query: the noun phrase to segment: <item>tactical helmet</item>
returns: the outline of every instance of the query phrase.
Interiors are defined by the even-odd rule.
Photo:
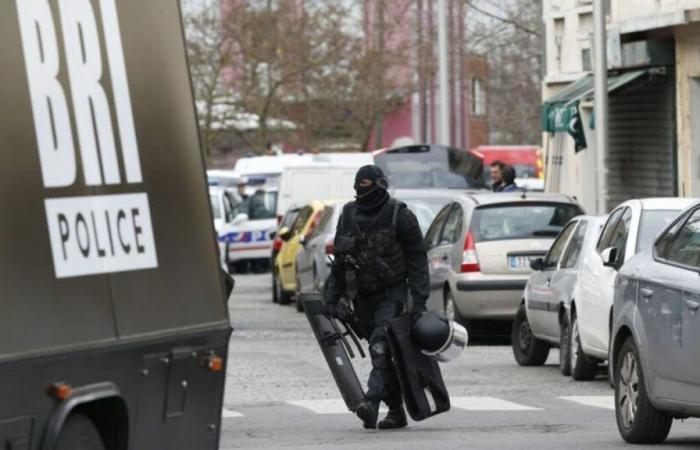
[[[412,333],[412,338],[422,351],[426,355],[440,362],[446,362],[450,361],[458,356],[466,346],[468,341],[468,335],[466,329],[462,326],[453,321],[450,321],[433,312],[428,312],[423,314],[418,318],[413,326]]]

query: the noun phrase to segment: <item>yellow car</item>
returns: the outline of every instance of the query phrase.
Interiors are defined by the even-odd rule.
[[[326,208],[326,203],[321,201],[311,201],[300,210],[296,218],[290,227],[284,227],[279,230],[279,236],[283,242],[282,246],[274,262],[274,270],[276,271],[275,282],[273,288],[280,304],[289,304],[297,286],[296,261],[296,257],[302,246],[302,238],[309,235],[317,224],[322,212]]]

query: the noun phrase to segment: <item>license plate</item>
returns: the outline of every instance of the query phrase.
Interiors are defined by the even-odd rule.
[[[530,268],[530,263],[531,257],[527,256],[509,256],[509,268],[513,269]]]

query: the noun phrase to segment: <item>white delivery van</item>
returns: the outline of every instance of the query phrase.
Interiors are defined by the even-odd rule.
[[[280,179],[277,206],[277,216],[283,216],[288,209],[303,205],[312,200],[321,200],[341,198],[352,198],[355,193],[353,188],[355,175],[358,169],[364,165],[374,163],[371,153],[354,153],[352,154],[342,154],[344,158],[334,161],[329,159],[328,162],[316,162],[311,164],[295,166],[285,168]]]

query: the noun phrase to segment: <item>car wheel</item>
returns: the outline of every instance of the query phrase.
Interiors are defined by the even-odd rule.
[[[66,421],[57,440],[56,444],[53,448],[56,450],[104,450],[105,446],[97,429],[91,420],[86,416],[82,414],[72,414]]]
[[[296,281],[295,302],[297,311],[300,312],[304,312],[303,303],[302,305],[301,298],[301,291],[300,293],[301,285],[299,280],[297,277]]]
[[[455,301],[454,296],[450,290],[447,290],[444,295],[444,300],[443,304],[445,317],[449,320],[460,324],[464,326],[468,325],[461,315],[456,305]]]
[[[567,376],[571,376],[571,325],[569,315],[565,313],[562,317],[560,323],[560,335],[559,358],[559,364],[562,375]]]
[[[527,317],[525,305],[522,303],[517,312],[513,324],[511,336],[511,343],[514,356],[517,363],[522,366],[540,366],[544,364],[547,359],[550,350],[550,346],[546,342],[536,338],[532,333]]]
[[[663,442],[669,433],[673,420],[671,416],[655,408],[649,400],[644,381],[644,376],[640,362],[638,351],[633,338],[629,337],[623,345],[616,359],[615,378],[616,382],[615,397],[615,408],[618,427],[621,435],[626,442],[638,444],[655,444]]]
[[[273,269],[272,272],[272,299],[273,303],[278,303],[279,301],[279,291],[278,280],[277,282],[278,277],[275,269]]]
[[[291,295],[285,291],[284,291],[280,277],[279,278],[279,274],[276,278],[276,283],[275,283],[277,294],[277,298],[278,304],[283,305],[288,305],[291,301]]]
[[[585,354],[582,349],[578,323],[577,317],[574,314],[571,325],[571,343],[570,358],[571,374],[573,379],[579,381],[584,381],[593,380],[597,373],[598,364],[596,362],[592,362]]]

